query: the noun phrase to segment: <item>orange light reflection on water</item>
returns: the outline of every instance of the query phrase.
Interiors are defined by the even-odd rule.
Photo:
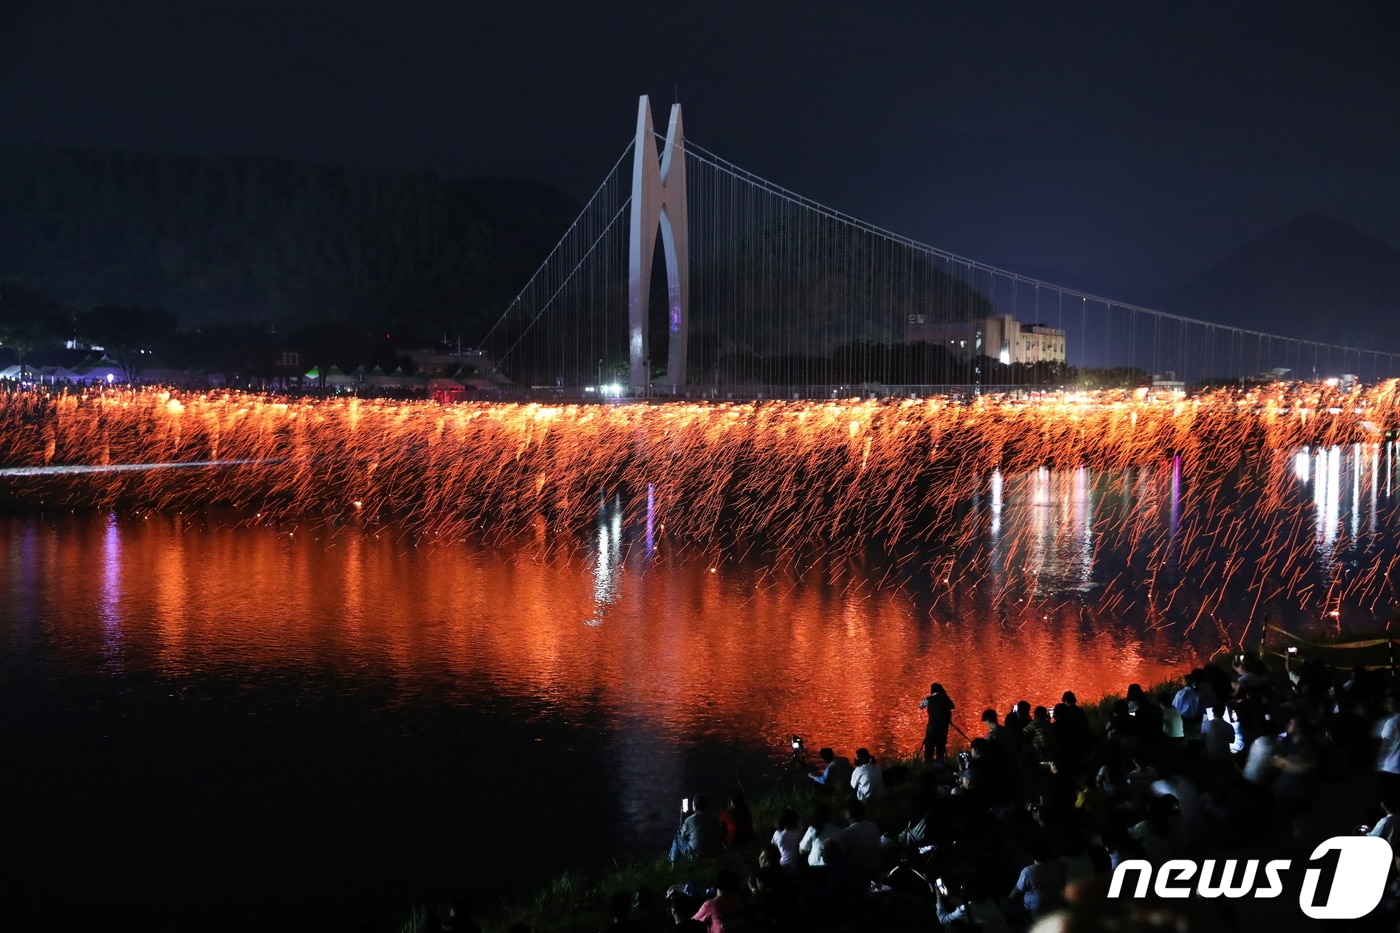
[[[1003,710],[1020,698],[1050,706],[1066,688],[1086,699],[1171,675],[1193,659],[1163,634],[1143,636],[1068,612],[931,613],[922,598],[903,589],[879,587],[841,562],[800,574],[699,561],[649,562],[634,552],[532,554],[463,545],[418,548],[365,531],[219,527],[167,516],[135,520],[95,531],[74,516],[67,527],[41,535],[42,545],[22,544],[16,523],[2,523],[5,551],[26,551],[26,578],[48,638],[72,656],[105,657],[103,665],[171,677],[287,673],[319,682],[317,673],[390,680],[398,702],[441,698],[466,707],[495,694],[518,701],[523,714],[644,732],[644,743],[703,743],[709,740],[781,746],[789,733],[848,750],[863,744],[882,754],[914,752],[923,730],[918,700],[932,680],[944,682],[959,706],[957,723],[970,732],[986,704]],[[600,557],[613,583],[600,599]],[[114,649],[107,619],[120,619],[121,636]],[[85,573],[94,558],[104,561],[104,574]]]

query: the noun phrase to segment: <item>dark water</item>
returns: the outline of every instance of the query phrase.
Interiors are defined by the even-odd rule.
[[[405,540],[388,527],[268,527],[227,515],[91,514],[11,516],[0,520],[0,734],[6,762],[6,929],[71,928],[350,930],[371,915],[396,928],[414,903],[440,902],[465,883],[490,894],[523,890],[563,868],[665,847],[683,793],[722,795],[738,780],[753,794],[773,787],[792,732],[848,752],[862,744],[884,756],[913,753],[923,729],[916,703],[931,679],[946,684],[969,731],[982,707],[1051,702],[1067,687],[1088,698],[1166,677],[1258,631],[1259,607],[1305,634],[1362,624],[1388,586],[1395,547],[1389,451],[1351,449],[1306,455],[1291,466],[1284,514],[1254,516],[1270,534],[1218,531],[1191,512],[1188,480],[1173,461],[1110,476],[1075,470],[990,478],[965,509],[974,534],[957,549],[913,555],[820,553],[777,565],[753,556],[679,554],[603,509],[594,538],[568,547],[535,541],[512,548]],[[1280,573],[1229,572],[1231,555],[1280,563]],[[1287,595],[1267,595],[1257,581],[1298,576]]]

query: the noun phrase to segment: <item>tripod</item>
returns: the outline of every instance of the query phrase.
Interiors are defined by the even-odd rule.
[[[779,796],[791,797],[796,795],[796,780],[798,775],[806,775],[807,769],[803,749],[800,744],[794,746],[784,772],[778,783],[777,792]]]

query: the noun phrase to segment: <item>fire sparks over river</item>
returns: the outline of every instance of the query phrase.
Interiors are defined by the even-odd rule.
[[[582,405],[399,402],[355,399],[297,400],[235,393],[183,394],[157,391],[0,395],[0,487],[21,504],[120,506],[183,511],[219,503],[264,521],[349,520],[383,524],[411,537],[578,541],[598,524],[601,504],[618,509],[617,528],[639,546],[793,555],[812,549],[857,555],[873,547],[896,557],[919,550],[918,569],[935,587],[981,585],[994,601],[1012,577],[1054,565],[1063,576],[1116,541],[1124,578],[1099,587],[1100,612],[1130,601],[1150,622],[1171,615],[1194,622],[1213,618],[1228,587],[1246,587],[1255,611],[1283,601],[1322,619],[1345,605],[1373,614],[1388,614],[1394,556],[1367,561],[1334,559],[1376,529],[1377,513],[1390,511],[1393,447],[1384,432],[1399,423],[1395,382],[1353,394],[1314,384],[1185,397],[1137,392],[1010,398]],[[1001,506],[1013,493],[1041,514],[1039,521],[1011,521]],[[1315,535],[1297,533],[1307,512],[1315,512]],[[1073,501],[1094,512],[1091,520],[1065,510]],[[1036,538],[1059,534],[1055,548]]]

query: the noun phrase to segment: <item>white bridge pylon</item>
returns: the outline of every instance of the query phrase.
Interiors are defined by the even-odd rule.
[[[673,104],[663,149],[658,163],[649,100],[645,94],[640,97],[634,153],[629,240],[629,339],[630,383],[634,393],[645,394],[652,388],[648,314],[654,250],[658,230],[662,241],[668,289],[668,339],[667,370],[660,387],[673,391],[686,385],[686,360],[689,319],[689,268],[685,157],[680,103]]]

